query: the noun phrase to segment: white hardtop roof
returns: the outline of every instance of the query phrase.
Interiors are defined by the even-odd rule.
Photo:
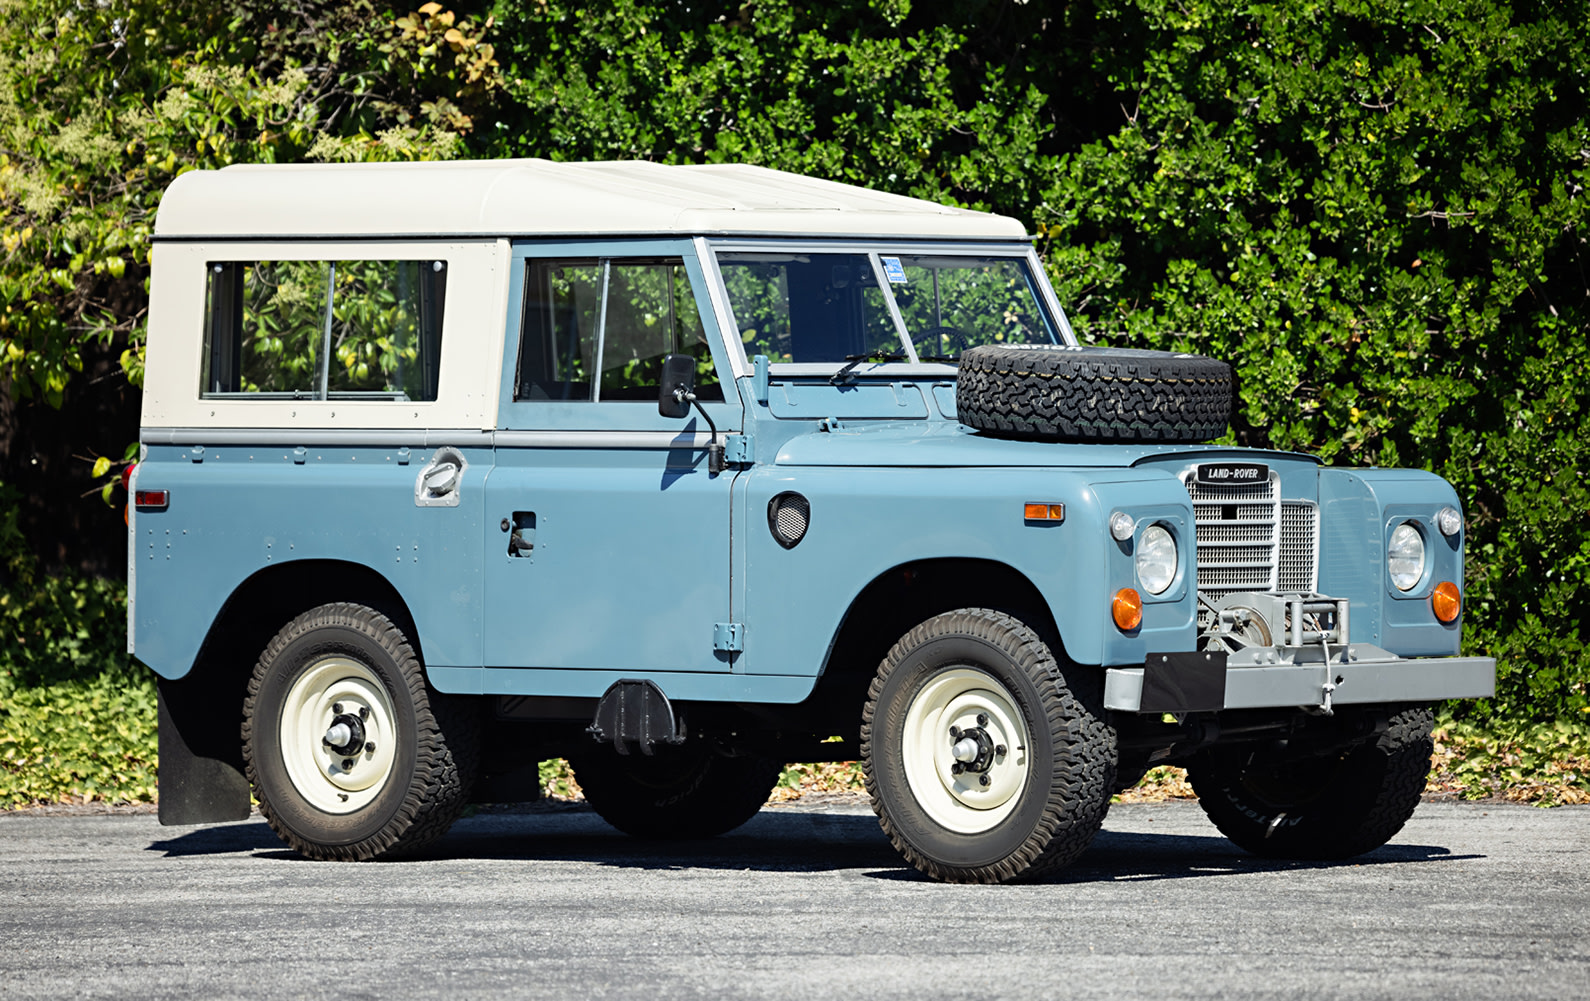
[[[156,221],[156,238],[333,238],[376,237],[700,235],[925,238],[1007,240],[1024,238],[1026,228],[1015,219],[749,165],[721,164],[671,166],[639,161],[573,163],[523,159],[511,160],[360,164],[241,165],[214,171],[191,171],[176,178],[162,198]]]

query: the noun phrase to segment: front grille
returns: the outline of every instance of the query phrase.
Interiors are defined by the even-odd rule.
[[[1266,482],[1237,485],[1199,484],[1191,474],[1185,482],[1194,507],[1199,592],[1212,601],[1234,591],[1270,591],[1274,589],[1276,568],[1279,477],[1273,471]]]
[[[1185,483],[1194,507],[1199,593],[1213,601],[1237,591],[1313,593],[1316,589],[1317,507],[1309,502],[1279,502],[1279,475],[1272,471],[1267,482],[1241,485],[1200,485],[1190,473]]]
[[[1318,530],[1317,507],[1309,503],[1285,502],[1281,506],[1278,576],[1279,590],[1284,593],[1313,594],[1317,589],[1316,554],[1318,547]]]

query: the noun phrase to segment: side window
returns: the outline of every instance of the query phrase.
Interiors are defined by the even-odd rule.
[[[581,261],[538,261],[528,264],[524,289],[524,305],[516,399],[576,401],[592,399],[592,373],[596,368],[597,322],[600,305],[600,263],[595,260]]]
[[[701,316],[681,259],[532,260],[527,264],[515,400],[625,401],[655,404],[659,391],[663,357],[669,354],[688,354],[696,360],[697,396],[704,401],[722,401],[723,394],[701,322]]]
[[[446,280],[445,261],[287,261],[213,262],[208,265],[204,363],[200,395],[207,398],[235,396],[321,400],[389,400],[434,401],[437,395]]]

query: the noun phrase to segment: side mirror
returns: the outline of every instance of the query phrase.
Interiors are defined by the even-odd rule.
[[[663,358],[661,383],[659,395],[658,410],[661,416],[671,418],[683,418],[689,415],[694,397],[696,362],[691,356],[682,354],[669,354]]]

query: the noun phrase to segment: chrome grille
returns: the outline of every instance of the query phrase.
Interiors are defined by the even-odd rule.
[[[1278,575],[1279,590],[1284,593],[1313,594],[1317,589],[1316,556],[1318,545],[1317,506],[1307,503],[1286,502],[1281,505]]]
[[[1184,480],[1194,507],[1199,590],[1206,599],[1215,600],[1235,591],[1249,591],[1311,594],[1317,592],[1317,556],[1319,541],[1318,507],[1311,502],[1279,501],[1279,475],[1273,471],[1266,483],[1227,486],[1198,484],[1190,470]]]
[[[1276,585],[1278,522],[1281,518],[1278,475],[1273,471],[1266,482],[1240,485],[1198,484],[1191,471],[1184,482],[1194,506],[1199,592],[1212,601],[1234,591],[1273,591]]]

